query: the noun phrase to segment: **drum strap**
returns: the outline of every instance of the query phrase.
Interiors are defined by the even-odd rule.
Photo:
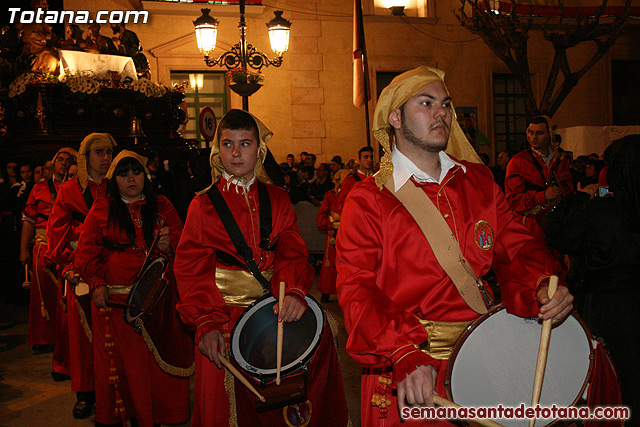
[[[207,194],[218,214],[236,250],[245,262],[245,266],[262,286],[265,294],[270,291],[270,283],[261,273],[254,259],[252,250],[247,243],[225,200],[216,185],[212,185]],[[260,207],[260,216],[261,248],[265,241],[263,233],[270,232],[266,236],[266,246],[269,247],[268,239],[271,229],[271,218],[269,218],[269,227],[263,227],[264,219],[262,215],[264,211],[269,210],[269,217],[271,217],[270,210],[270,200],[265,201],[261,199],[260,184],[264,186],[265,194],[267,190],[265,185],[258,181],[258,191]]]
[[[80,186],[82,194],[83,192],[83,197],[85,201],[87,208],[90,210],[94,201],[94,199],[90,189],[90,185],[88,184],[87,183],[87,187],[83,190],[81,185],[79,181],[78,182]]]
[[[456,287],[460,295],[470,308],[480,315],[488,312],[487,307],[493,304],[491,296],[485,286],[475,273],[463,255],[457,240],[440,212],[423,190],[417,187],[409,179],[396,193],[393,177],[384,186],[400,201],[417,223],[434,253],[439,263]]]
[[[47,181],[48,186],[52,199],[53,202],[55,202],[57,195],[57,191],[56,191],[54,182],[53,178]]]

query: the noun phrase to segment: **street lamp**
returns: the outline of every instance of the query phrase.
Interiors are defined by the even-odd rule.
[[[245,68],[249,67],[255,70],[260,71],[265,66],[279,67],[283,63],[282,55],[288,50],[290,29],[291,23],[282,17],[283,12],[278,10],[274,12],[275,16],[267,25],[269,33],[271,47],[276,55],[275,59],[271,60],[263,53],[256,50],[254,46],[246,41],[245,0],[240,0],[240,21],[238,26],[240,30],[240,42],[234,45],[229,51],[225,51],[216,59],[209,56],[215,48],[219,21],[209,15],[210,9],[201,9],[202,15],[194,23],[198,48],[200,52],[204,54],[205,63],[210,67],[219,66],[224,66],[228,69],[240,67]],[[247,84],[232,85],[232,90],[242,96],[243,104],[243,110],[248,111],[248,97],[260,88],[259,84]]]

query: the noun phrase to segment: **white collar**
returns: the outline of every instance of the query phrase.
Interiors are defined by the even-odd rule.
[[[392,150],[392,160],[394,167],[393,175],[395,191],[398,191],[412,176],[419,182],[427,182],[440,183],[444,178],[450,169],[458,164],[466,174],[466,167],[458,162],[454,160],[443,151],[438,152],[441,169],[440,177],[436,179],[420,169],[396,147]]]
[[[551,162],[552,158],[553,160],[554,154],[553,149],[549,145],[547,155],[545,155],[541,152],[536,150],[534,150],[541,158],[545,163],[548,167]]]
[[[237,177],[232,178],[231,180],[231,175],[226,172],[226,171],[227,170],[223,171],[223,177],[228,181],[237,186],[243,186],[241,179]],[[255,181],[256,177],[255,172],[254,175],[251,180],[248,181],[246,185],[246,189],[249,190],[251,186]]]
[[[132,202],[125,200],[121,195],[121,200],[126,204],[128,205],[129,204],[135,203],[139,201],[145,200],[145,196],[143,192],[138,200]]]

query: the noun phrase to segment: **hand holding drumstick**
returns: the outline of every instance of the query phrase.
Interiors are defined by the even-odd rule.
[[[547,319],[543,321],[541,334],[534,381],[531,407],[533,408],[539,403],[544,376],[552,326],[552,319]],[[551,277],[548,289],[548,295],[549,299],[553,299],[554,294],[556,293],[558,281],[558,277],[554,275]],[[531,418],[529,421],[529,427],[534,427],[535,422],[535,418]]]

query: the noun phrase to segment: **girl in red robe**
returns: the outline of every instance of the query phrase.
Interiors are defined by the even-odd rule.
[[[125,302],[155,236],[160,233],[156,253],[171,257],[180,237],[182,224],[175,209],[164,196],[154,196],[145,173],[146,158],[124,149],[114,160],[107,174],[109,180],[107,191],[110,196],[96,200],[85,221],[74,263],[81,276],[90,286],[93,296],[92,316],[96,397],[96,425],[121,425],[126,419],[134,418],[138,426],[184,423],[189,417],[189,379],[168,374],[162,370],[149,350],[142,335],[124,321],[121,310],[108,308],[107,301]]]

